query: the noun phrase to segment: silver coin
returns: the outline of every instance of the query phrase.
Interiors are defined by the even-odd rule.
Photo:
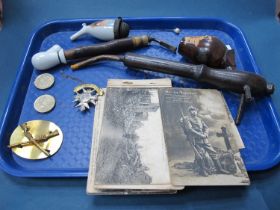
[[[45,74],[41,74],[37,76],[34,82],[35,87],[42,90],[45,89],[47,89],[51,87],[52,86],[53,86],[55,80],[53,75],[52,75],[48,73],[43,73]]]
[[[43,95],[39,96],[35,101],[34,104],[34,108],[37,112],[44,113],[51,111],[54,108],[55,104],[55,98],[53,96],[49,95]]]

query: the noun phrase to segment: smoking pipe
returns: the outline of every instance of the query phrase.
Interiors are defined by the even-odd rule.
[[[95,22],[89,25],[87,25],[84,23],[82,24],[82,28],[69,38],[73,41],[85,34],[88,34],[96,38],[101,40],[106,41],[123,38],[127,37],[129,33],[129,25],[123,21],[121,17],[120,17],[116,19],[107,19],[100,21]]]
[[[178,48],[178,52],[184,57],[191,60],[194,64],[204,64],[210,67],[217,68],[224,68],[229,67],[236,68],[235,59],[235,54],[233,49],[229,49],[229,46],[224,44],[221,40],[214,36],[192,36],[190,37],[186,37],[182,38]]]
[[[49,49],[49,50],[37,53],[32,57],[31,62],[35,69],[40,70],[46,70],[60,64],[66,64],[72,60],[86,58],[99,55],[106,54],[115,54],[146,47],[149,43],[153,41],[158,43],[162,46],[176,53],[176,47],[170,45],[164,42],[149,36],[145,35],[141,36],[131,37],[114,40],[108,42],[87,46],[81,47],[65,50],[58,45],[55,45]]]
[[[176,75],[192,79],[201,82],[207,83],[217,87],[218,88],[227,90],[236,93],[241,94],[241,98],[239,107],[237,115],[235,119],[235,123],[239,125],[243,112],[244,112],[245,104],[251,102],[254,98],[252,97],[263,97],[271,95],[274,91],[274,85],[270,83],[266,82],[264,78],[259,75],[253,73],[242,71],[210,68],[203,64],[197,65],[187,64],[163,59],[129,53],[123,55],[103,55],[97,56],[81,62],[71,65],[71,68],[74,70],[81,68],[85,66],[93,64],[99,61],[108,60],[123,62],[125,66],[132,68],[137,70],[142,69],[169,74]]]

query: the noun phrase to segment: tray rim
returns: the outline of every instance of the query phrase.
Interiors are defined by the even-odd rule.
[[[25,72],[23,71],[29,60],[32,47],[34,42],[45,28],[53,25],[62,24],[76,23],[87,22],[91,22],[107,18],[115,18],[113,17],[103,17],[99,18],[90,18],[68,19],[60,19],[48,21],[33,30],[31,37],[28,42],[23,58],[20,65],[17,70],[16,76],[8,97],[3,113],[0,119],[0,145],[3,140],[5,131],[5,129],[8,125],[9,116],[11,115],[13,110],[11,105],[16,101],[16,94],[19,90],[23,76]],[[190,17],[186,17],[180,16],[182,17],[123,17],[124,20],[135,21],[171,21],[169,20],[178,21],[201,22],[209,22],[219,24],[226,26],[237,33],[238,37],[237,39],[241,40],[244,47],[249,55],[252,66],[255,73],[260,74],[262,73],[257,65],[253,55],[251,49],[245,36],[241,29],[232,23],[218,18],[196,17],[197,18]],[[21,177],[82,177],[86,177],[88,170],[80,171],[75,171],[75,169],[63,169],[61,173],[50,173],[45,170],[21,170],[13,168],[13,167],[5,162],[0,153],[0,168],[7,173],[14,176]],[[268,111],[273,119],[278,132],[280,134],[280,119],[271,98],[267,98],[264,102],[269,109]],[[266,162],[261,163],[257,167],[253,168],[249,168],[249,171],[255,171],[266,170],[271,168],[277,165],[280,161],[280,152],[275,157]],[[61,171],[57,169],[53,171]],[[224,30],[220,30],[225,32]],[[33,68],[31,72],[32,74]]]

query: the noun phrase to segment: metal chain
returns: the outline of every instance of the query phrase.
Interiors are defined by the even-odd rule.
[[[70,79],[79,83],[83,84],[87,83],[82,80],[78,78],[65,74],[63,70],[60,71],[61,76],[65,78],[66,79]]]

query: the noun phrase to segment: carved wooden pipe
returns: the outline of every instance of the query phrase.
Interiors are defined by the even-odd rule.
[[[182,38],[178,48],[178,52],[184,57],[191,60],[194,64],[204,64],[210,67],[217,68],[224,68],[229,67],[236,68],[235,59],[235,54],[233,49],[229,49],[221,40],[214,36],[191,36]]]
[[[237,115],[235,120],[236,124],[239,124],[244,110],[245,103],[253,101],[253,97],[263,97],[271,95],[274,91],[274,85],[270,83],[266,82],[264,78],[259,75],[253,73],[242,71],[233,70],[219,69],[210,68],[204,65],[196,65],[181,63],[173,61],[157,58],[128,53],[124,55],[105,55],[97,56],[81,62],[80,62],[70,66],[73,70],[96,63],[96,62],[106,60],[111,60],[123,62],[125,66],[138,70],[139,69],[143,69],[190,78],[200,82],[208,83],[218,88],[223,89],[237,93],[241,94],[241,100]]]

